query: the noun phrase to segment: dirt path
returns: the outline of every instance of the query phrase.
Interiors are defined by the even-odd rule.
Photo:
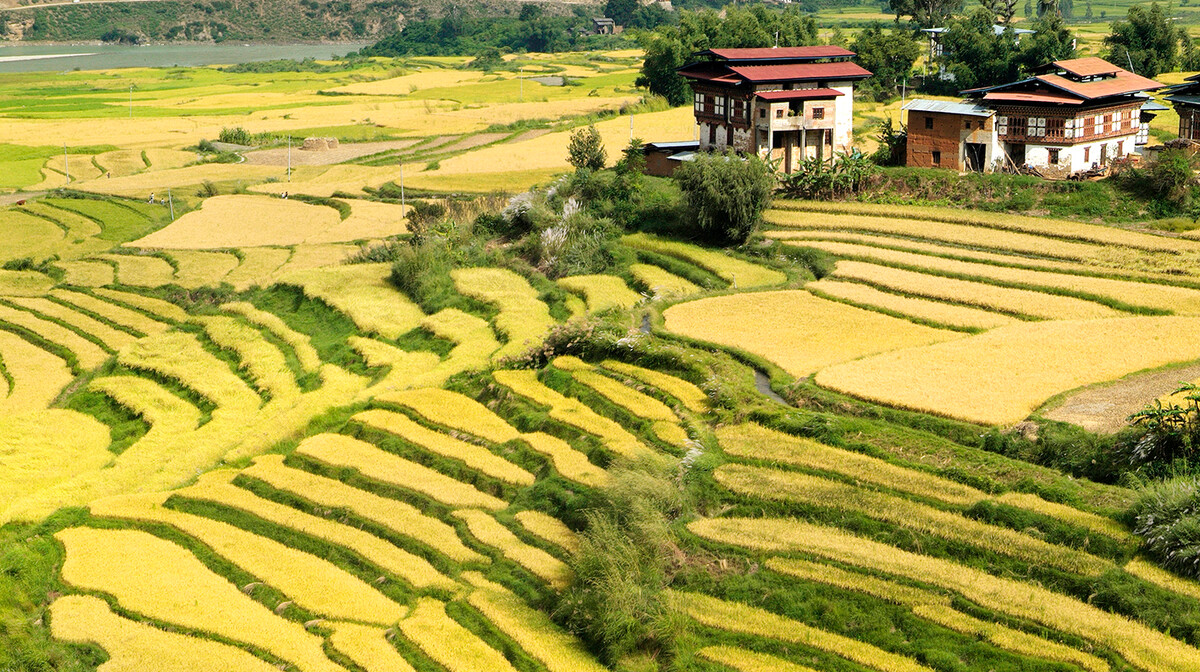
[[[417,143],[416,139],[340,144],[336,149],[306,151],[294,146],[291,150],[291,165],[330,165],[382,152],[407,148]],[[280,166],[287,165],[288,157],[288,149],[284,147],[252,151],[245,153],[246,163],[252,165],[261,165]]]
[[[1157,398],[1178,388],[1180,381],[1191,381],[1200,378],[1200,364],[1192,364],[1184,367],[1132,376],[1110,384],[1085,389],[1067,398],[1053,410],[1041,414],[1048,419],[1071,423],[1097,433],[1111,434],[1126,426],[1126,418]]]

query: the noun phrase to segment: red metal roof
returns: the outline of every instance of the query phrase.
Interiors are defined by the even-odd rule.
[[[726,60],[775,60],[798,59],[837,58],[855,57],[856,53],[835,45],[817,45],[815,46],[762,48],[741,48],[711,49],[706,52]]]
[[[985,93],[983,100],[988,101],[1023,103],[1053,103],[1073,105],[1078,105],[1085,101],[1075,97],[1057,93],[1031,93],[996,91]]]
[[[1082,58],[1054,61],[1053,66],[1079,77],[1093,76],[1107,74],[1116,74],[1123,69],[1098,57],[1085,57]]]
[[[1154,80],[1146,78],[1128,71],[1118,68],[1114,77],[1078,82],[1056,74],[1037,76],[1036,80],[1088,100],[1113,96],[1124,95],[1162,88],[1162,84]]]
[[[751,82],[856,79],[861,79],[871,76],[871,72],[852,62],[831,62],[827,63],[805,63],[774,65],[732,65],[728,68],[738,75]]]
[[[775,101],[810,100],[813,99],[828,99],[844,95],[842,92],[828,88],[817,88],[813,89],[803,89],[757,92],[756,97],[764,100]]]

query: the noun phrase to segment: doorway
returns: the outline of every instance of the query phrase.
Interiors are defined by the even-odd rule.
[[[1011,144],[1009,151],[1009,157],[1016,166],[1020,167],[1025,165],[1026,161],[1026,145],[1022,144]]]
[[[966,169],[970,171],[979,172],[984,172],[985,166],[986,146],[982,143],[966,143],[965,148]]]

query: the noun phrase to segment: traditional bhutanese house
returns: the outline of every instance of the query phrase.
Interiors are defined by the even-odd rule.
[[[1178,134],[1180,138],[1192,141],[1200,141],[1200,74],[1189,76],[1182,84],[1169,87],[1165,99],[1172,103],[1179,116]]]
[[[906,153],[906,165],[920,167],[941,167],[961,171],[986,171],[994,164],[1001,151],[995,129],[995,110],[972,101],[967,102],[915,99],[904,105],[903,110],[907,113],[908,133]]]
[[[851,151],[853,120],[853,91],[855,82],[870,76],[870,72],[850,61],[856,54],[838,46],[810,46],[742,49],[711,49],[697,54],[698,61],[682,67],[678,72],[689,81],[694,94],[694,109],[700,151],[719,150],[729,147],[744,153],[754,152],[763,157],[778,160],[780,169],[790,173],[804,158],[823,160]]]
[[[1040,68],[1034,76],[1017,82],[965,91],[969,103],[995,112],[990,118],[997,149],[993,160],[985,159],[985,170],[1000,164],[1035,167],[1048,176],[1063,176],[1101,166],[1134,153],[1141,133],[1144,142],[1143,108],[1149,102],[1145,93],[1162,87],[1158,82],[1135,74],[1095,57],[1052,62]],[[908,154],[914,165],[934,165],[931,152],[936,147],[944,158],[948,151],[948,129],[955,124],[963,131],[978,115],[947,113],[945,117],[956,116],[954,121],[923,112],[909,112],[908,142],[919,148],[930,148],[929,161],[920,152]],[[969,152],[978,157],[979,148],[969,146],[984,136],[978,134],[973,138],[965,136],[954,147],[954,156],[965,157]]]

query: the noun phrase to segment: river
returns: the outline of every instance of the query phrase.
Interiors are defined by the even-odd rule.
[[[369,43],[319,44],[297,44],[189,43],[136,46],[88,43],[74,44],[16,44],[0,44],[0,73],[110,69],[132,67],[161,67],[230,64],[279,59],[302,59],[307,58],[326,59],[360,49]]]

